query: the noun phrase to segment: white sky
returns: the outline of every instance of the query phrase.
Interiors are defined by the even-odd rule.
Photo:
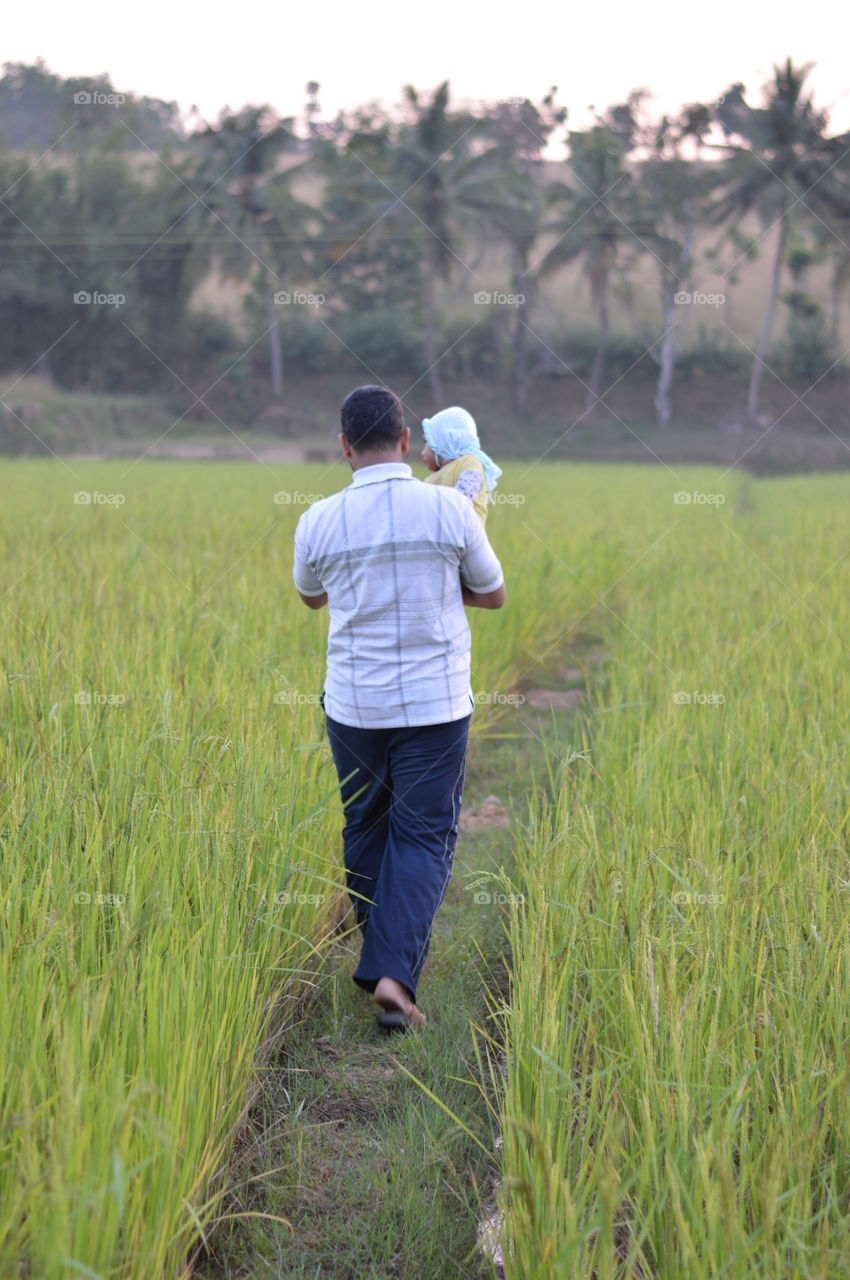
[[[715,99],[734,80],[744,81],[752,100],[773,65],[790,54],[795,63],[816,62],[811,82],[819,106],[834,104],[832,129],[850,129],[849,9],[833,0],[777,0],[770,6],[746,0],[715,0],[712,5],[688,7],[679,0],[656,0],[643,6],[618,0],[570,4],[563,0],[490,1],[436,0],[406,6],[403,0],[313,0],[309,3],[212,0],[203,6],[178,0],[148,0],[140,6],[124,0],[93,0],[72,6],[65,0],[45,0],[37,6],[9,5],[3,19],[3,61],[31,62],[41,55],[50,69],[66,76],[108,73],[117,88],[177,101],[185,112],[195,103],[206,118],[213,118],[221,107],[267,102],[284,115],[301,113],[308,79],[320,82],[323,115],[373,99],[393,104],[408,81],[426,91],[448,77],[455,98],[492,99],[526,95],[536,101],[555,83],[573,128],[589,122],[588,104],[601,108],[623,99],[632,87],[648,87],[656,97],[658,109],[674,110],[686,101]]]

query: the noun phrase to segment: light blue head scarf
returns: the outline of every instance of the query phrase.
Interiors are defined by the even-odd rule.
[[[423,419],[422,425],[426,441],[436,456],[444,462],[456,459],[465,454],[472,454],[482,463],[488,494],[492,502],[492,495],[502,471],[481,448],[475,421],[471,414],[461,407],[453,406],[437,413],[434,417]]]

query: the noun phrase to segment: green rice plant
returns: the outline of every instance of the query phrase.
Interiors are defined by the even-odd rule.
[[[248,470],[142,464],[122,476],[123,467],[20,463],[5,468],[1,511],[3,640],[0,704],[0,855],[2,862],[0,977],[0,1272],[37,1276],[182,1274],[221,1196],[229,1149],[256,1071],[285,1028],[294,998],[321,975],[322,950],[340,892],[336,787],[320,725],[321,638],[303,628],[288,582],[295,511],[273,505],[273,477],[262,487]],[[75,491],[125,499],[74,504]]]
[[[0,696],[0,1272],[40,1278],[183,1276],[222,1201],[233,1137],[265,1057],[283,1043],[295,1000],[322,977],[323,947],[342,899],[337,786],[319,709],[327,620],[304,610],[290,583],[295,520],[311,498],[333,492],[350,479],[346,468],[159,463],[8,463],[0,480],[0,602],[3,621]],[[500,484],[518,500],[494,507],[489,530],[508,574],[510,605],[499,615],[472,614],[475,688],[488,693],[510,690],[524,667],[557,640],[575,600],[563,587],[564,569],[530,530],[558,522],[568,473],[535,468],[526,481],[516,465]],[[576,572],[609,562],[594,546],[605,518],[598,510],[585,523],[571,553]],[[490,732],[508,715],[499,699],[483,698],[473,718],[473,733]]]
[[[595,614],[608,654],[574,743],[553,750],[554,795],[539,794],[518,850],[521,904],[510,918],[514,978],[505,1017],[508,1075],[504,1105],[504,1247],[508,1277],[846,1277],[850,1245],[849,1087],[850,845],[847,766],[850,486],[845,476],[755,481],[688,471],[684,477],[621,468],[609,473],[607,512],[629,549],[624,575]],[[552,530],[548,540],[567,560],[570,534]],[[674,489],[692,494],[689,503],[674,503]],[[693,495],[714,493],[724,502],[698,501]]]

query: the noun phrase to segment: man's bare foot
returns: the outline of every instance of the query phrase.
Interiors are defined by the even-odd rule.
[[[405,1022],[410,1026],[423,1025],[427,1022],[426,1016],[422,1013],[411,999],[406,989],[395,980],[389,977],[383,977],[378,981],[374,993],[375,1002],[385,1011],[400,1013]]]

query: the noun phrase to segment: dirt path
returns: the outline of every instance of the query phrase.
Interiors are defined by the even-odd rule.
[[[553,738],[569,744],[585,678],[579,669],[555,665],[535,674],[535,689],[471,747],[453,879],[438,917],[418,996],[430,1024],[424,1032],[388,1038],[375,1024],[373,1002],[351,982],[359,940],[349,932],[328,950],[327,982],[287,1044],[287,1054],[265,1070],[261,1094],[236,1153],[232,1177],[236,1192],[226,1212],[255,1215],[217,1233],[195,1273],[202,1280],[274,1276],[321,1280],[416,1280],[499,1275],[491,1260],[477,1247],[480,1225],[489,1215],[493,1186],[498,1178],[497,1127],[486,1104],[477,1055],[498,1029],[488,1009],[487,992],[508,992],[503,893],[487,876],[501,868],[512,874],[516,822],[522,822],[532,771],[541,782]]]

